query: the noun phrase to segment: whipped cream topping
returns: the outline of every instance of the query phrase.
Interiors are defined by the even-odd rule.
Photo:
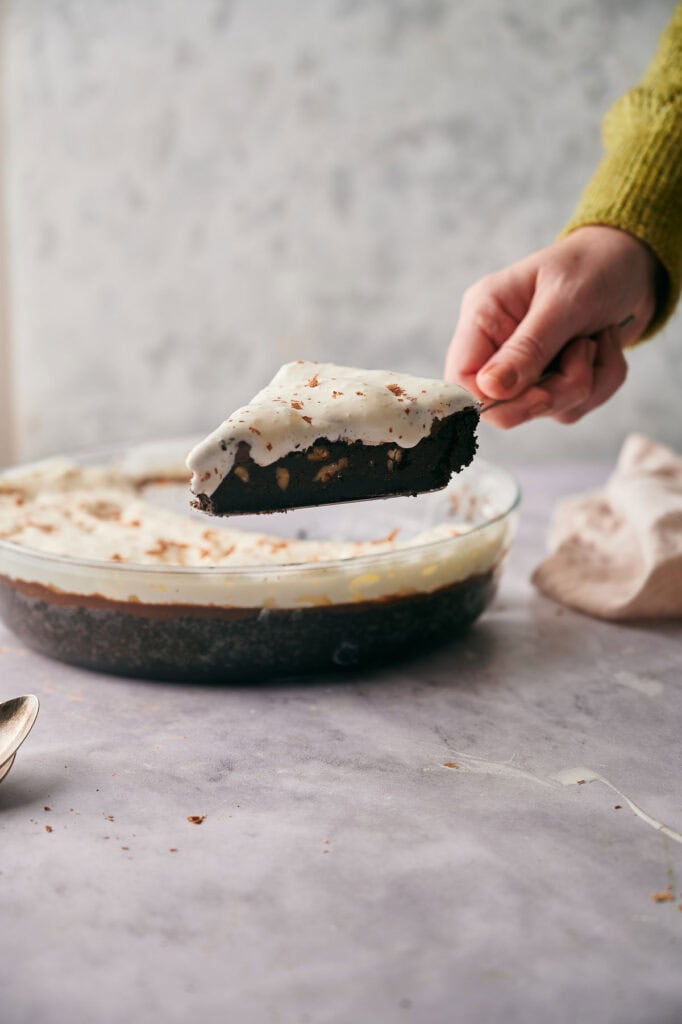
[[[436,380],[382,370],[365,370],[307,361],[297,361],[283,366],[270,383],[255,396],[249,404],[237,410],[189,453],[187,464],[192,473],[191,488],[194,494],[212,495],[232,467],[239,444],[249,445],[251,458],[260,466],[268,466],[292,451],[306,450],[319,438],[377,445],[394,441],[403,448],[413,447],[429,434],[434,422],[466,408],[477,408],[477,400],[462,387]]]
[[[312,562],[326,562],[412,547],[465,533],[466,525],[443,522],[415,535],[402,538],[399,529],[370,541],[291,539],[226,526],[206,527],[205,519],[172,512],[147,499],[135,479],[123,475],[116,468],[80,467],[67,461],[55,460],[22,476],[18,474],[0,480],[0,538],[41,552],[85,559],[151,565],[210,567],[278,566]]]

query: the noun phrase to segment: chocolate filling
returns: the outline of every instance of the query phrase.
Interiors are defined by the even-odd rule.
[[[237,450],[235,463],[213,494],[198,494],[194,506],[210,514],[224,515],[279,511],[291,508],[398,495],[413,495],[445,487],[453,474],[472,462],[477,446],[475,431],[480,416],[475,408],[468,408],[441,420],[435,420],[430,433],[412,448],[401,448],[399,441],[369,446],[361,442],[331,441],[321,436],[305,451],[293,451],[270,465],[261,467],[251,459],[250,446],[243,441]]]

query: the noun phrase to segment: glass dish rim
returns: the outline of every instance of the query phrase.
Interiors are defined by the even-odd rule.
[[[163,576],[176,574],[187,577],[206,576],[225,576],[286,575],[308,571],[320,572],[324,570],[346,569],[350,566],[372,565],[399,557],[452,546],[487,529],[512,515],[521,505],[522,491],[518,478],[508,469],[488,460],[476,458],[465,469],[492,471],[505,477],[513,490],[512,499],[500,513],[460,535],[443,538],[404,548],[393,548],[386,551],[323,561],[243,566],[206,566],[152,565],[136,562],[119,563],[104,559],[91,559],[43,551],[0,538],[0,552],[5,550],[13,555],[44,563],[84,570],[112,571],[118,574],[137,575],[147,573]],[[0,481],[6,476],[19,470],[29,471],[57,459],[72,459],[76,461],[124,454],[128,451],[159,443],[171,445],[186,443],[186,438],[171,438],[162,442],[152,441],[135,444],[98,446],[61,453],[24,463],[20,463],[0,469]],[[454,474],[448,485],[457,480],[459,474]]]

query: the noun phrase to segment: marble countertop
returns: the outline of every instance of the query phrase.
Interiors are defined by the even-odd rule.
[[[542,552],[550,507],[557,495],[588,487],[604,475],[598,467],[572,466],[521,471],[525,495],[520,531],[494,607],[460,644],[409,664],[351,678],[251,687],[196,687],[124,680],[77,670],[30,653],[0,626],[0,699],[31,691],[41,699],[41,715],[0,792],[0,986],[3,1024],[185,1022],[190,1016],[206,1024],[383,1024],[387,1022],[519,1024],[586,1021],[667,1024],[682,1020],[682,825],[682,630],[676,625],[622,626],[592,621],[543,600],[527,581]],[[560,785],[556,773],[575,768],[597,772],[611,784]],[[627,798],[671,830],[667,836],[632,810]]]

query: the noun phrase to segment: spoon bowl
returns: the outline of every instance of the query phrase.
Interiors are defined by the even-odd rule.
[[[0,703],[0,782],[6,777],[12,767],[17,751],[28,735],[36,720],[39,709],[39,701],[35,695],[30,694],[10,699]]]

